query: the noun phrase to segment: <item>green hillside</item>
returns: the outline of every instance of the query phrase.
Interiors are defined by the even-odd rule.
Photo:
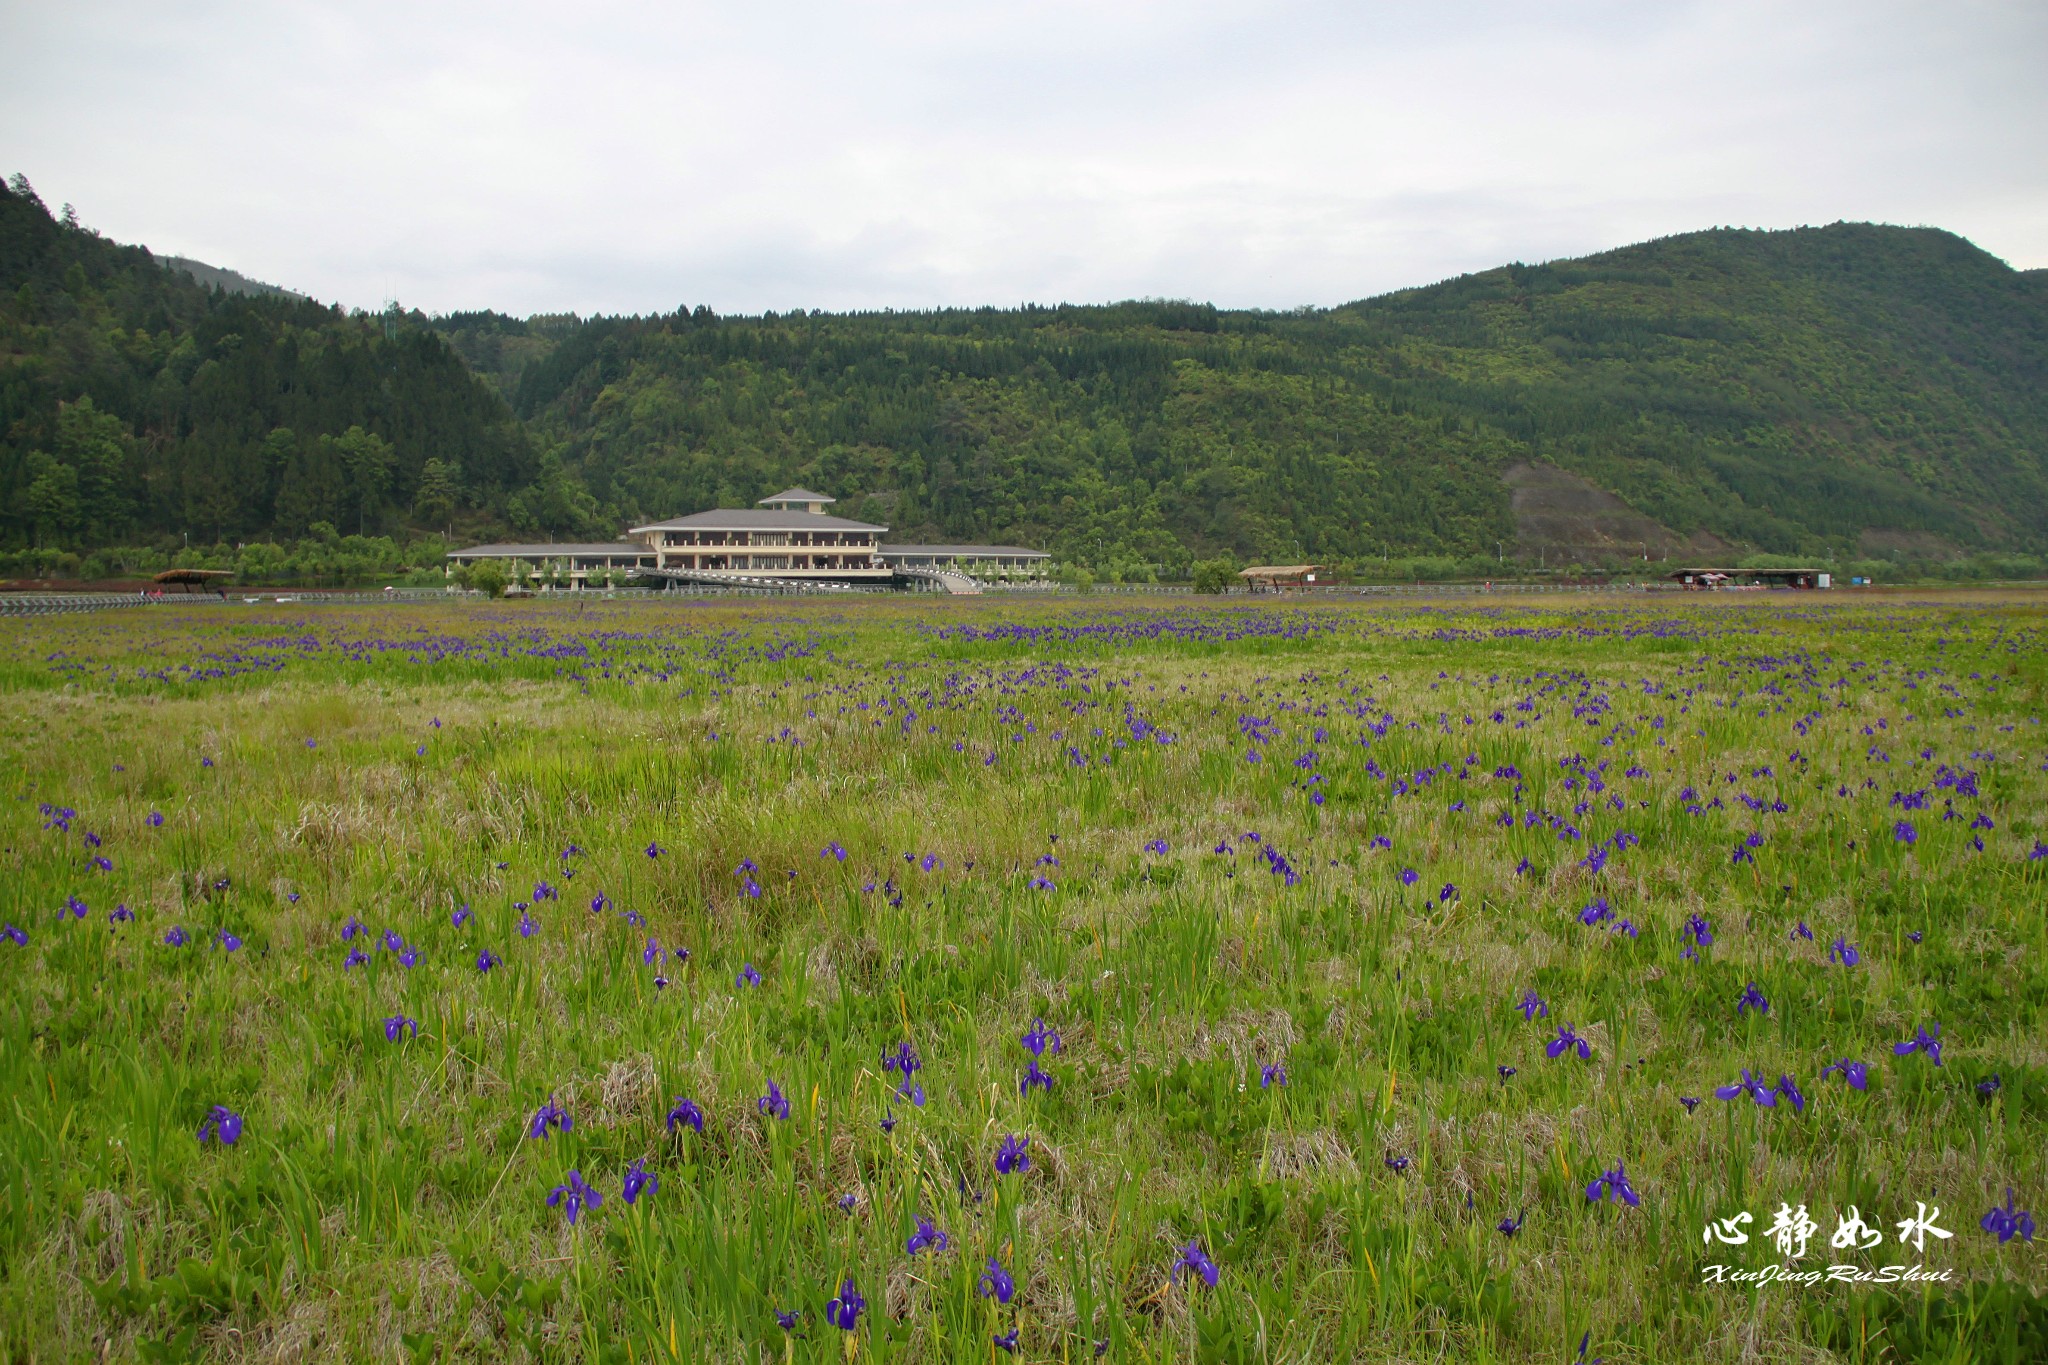
[[[719,317],[702,308],[639,318],[351,315],[293,298],[228,296],[50,215],[21,181],[0,196],[0,533],[9,546],[302,536],[315,526],[386,533],[610,535],[630,520],[749,501],[792,483],[821,487],[903,539],[1018,540],[1115,573],[1218,555],[1375,566],[1386,556],[1595,562],[1647,554],[1940,558],[2048,552],[2048,285],[1941,231],[1844,224],[1785,232],[1711,230],[1546,266],[1515,265],[1327,310],[1240,312],[1176,302],[893,313]]]
[[[1788,232],[1712,231],[1541,267],[1517,265],[1326,311],[1256,314],[1177,304],[718,319],[704,312],[533,325],[484,314],[442,320],[454,345],[493,380],[603,505],[626,517],[750,498],[793,482],[832,488],[848,508],[919,537],[1025,540],[1086,560],[1116,553],[1167,561],[1222,551],[1257,559],[1488,554],[1518,531],[1503,474],[1533,461],[1613,493],[1672,533],[1665,542],[1798,554],[2042,550],[2048,531],[2048,286],[1942,231],[1839,225]]]
[[[402,530],[409,523],[446,523],[461,505],[492,507],[531,481],[538,466],[525,433],[490,389],[430,330],[400,327],[279,293],[252,296],[207,288],[138,247],[120,246],[53,216],[18,176],[0,192],[0,546],[80,549],[160,540],[237,541]]]

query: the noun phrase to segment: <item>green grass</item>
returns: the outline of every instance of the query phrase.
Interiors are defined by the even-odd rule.
[[[9,779],[0,919],[22,928],[0,1001],[0,1358],[551,1360],[990,1360],[1013,1325],[1022,1358],[1240,1361],[1573,1359],[1583,1333],[1607,1360],[2039,1360],[2048,1331],[2039,1245],[2000,1244],[1977,1224],[2007,1189],[2048,1213],[2048,932],[2043,916],[2048,690],[2041,597],[1966,600],[1274,609],[935,603],[336,608],[194,606],[9,623],[0,639]],[[1760,1231],[1780,1204],[1806,1205],[1822,1230],[1798,1266],[1921,1264],[1947,1281],[1903,1286],[1703,1284],[1703,1266],[1772,1263]],[[1798,1081],[1805,1111],[1712,1098],[1741,1068]],[[1063,1035],[1050,1091],[1018,1092],[1035,1017]],[[896,1100],[882,1057],[908,1039],[922,1056],[923,1107]],[[544,1201],[574,1168],[604,1195],[573,1228]],[[1955,1236],[1914,1254],[1891,1228],[1921,1200]],[[1869,1253],[1827,1247],[1850,1204],[1886,1235]],[[1757,1215],[1748,1247],[1703,1246],[1702,1229],[1742,1208]],[[849,1338],[823,1316],[848,1275],[869,1305]],[[1588,1202],[1586,1184],[1620,1161],[1642,1203]],[[233,1148],[195,1140],[212,1104],[246,1118]],[[1221,1267],[1214,1289],[1170,1275],[1191,1240]],[[1030,1170],[998,1177],[991,1160],[1006,1133],[1030,1136]],[[1008,1309],[976,1292],[991,1255],[1016,1277]],[[526,1123],[552,1094],[575,1126],[535,1141]],[[1866,1094],[1817,1072],[1842,1055],[1872,1064]],[[1944,1065],[1890,1046],[1938,1020]],[[905,1256],[920,1215],[950,1235],[947,1251]],[[1590,1040],[1592,1059],[1544,1055],[1562,1022]],[[703,1135],[664,1126],[675,1095],[704,1107]],[[661,1187],[629,1208],[620,1181],[639,1160]],[[1688,915],[1712,922],[1713,946],[1684,958]],[[1597,896],[1638,936],[1579,918]],[[789,1097],[786,1122],[757,1110],[770,1079]],[[419,953],[410,970],[379,942],[390,930]],[[1854,968],[1827,960],[1837,935],[1859,948]],[[1514,1006],[1531,989],[1550,1011],[1531,1023]],[[647,939],[691,957],[645,964]],[[1736,1013],[1752,981],[1770,1012]]]

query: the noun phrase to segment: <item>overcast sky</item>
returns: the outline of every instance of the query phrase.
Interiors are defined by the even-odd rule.
[[[25,172],[53,209],[67,200],[96,229],[352,306],[641,313],[703,303],[723,312],[1190,297],[1229,306],[1327,305],[1515,260],[1549,260],[1718,224],[1781,227],[1846,219],[1945,226],[2021,268],[2048,265],[2048,10],[2039,1],[1614,3],[1123,0],[655,3],[284,0],[262,4],[0,0],[0,173]]]

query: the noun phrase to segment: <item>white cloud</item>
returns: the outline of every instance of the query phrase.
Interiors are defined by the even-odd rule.
[[[1722,223],[1779,227],[1844,218],[1943,225],[2021,266],[2048,265],[2047,10],[2008,4],[1562,4],[1175,3],[523,4],[329,3],[189,6],[175,13],[135,0],[77,0],[0,15],[0,43],[15,55],[0,106],[10,164],[103,231],[360,306],[391,296],[431,309],[645,311],[706,302],[722,312],[1189,296],[1235,305],[1329,304],[1515,259],[1544,259]]]

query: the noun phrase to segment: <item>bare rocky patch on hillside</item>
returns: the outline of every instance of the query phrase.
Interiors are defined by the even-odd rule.
[[[1628,505],[1620,497],[1577,475],[1553,466],[1523,462],[1509,467],[1502,476],[1510,491],[1512,513],[1515,518],[1517,555],[1527,560],[1593,564],[1605,562],[1678,559],[1712,563],[1728,561],[1738,552],[1731,544],[1707,531],[1682,536]]]

